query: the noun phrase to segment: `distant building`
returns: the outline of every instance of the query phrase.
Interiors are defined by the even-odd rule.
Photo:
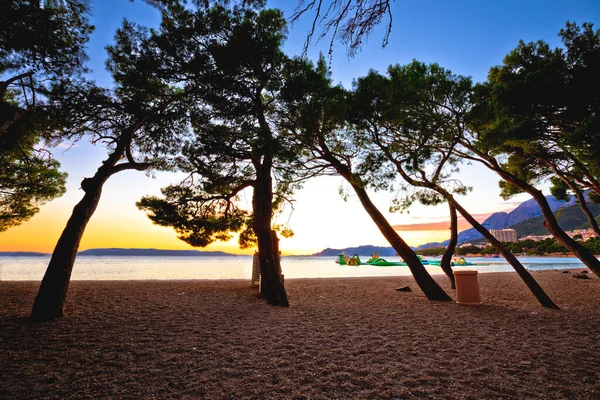
[[[517,240],[516,230],[508,228],[506,229],[490,229],[490,233],[498,240],[501,242],[516,242]]]
[[[551,235],[528,235],[530,236],[522,237],[521,240],[525,240],[540,241],[554,237]]]
[[[582,239],[583,240],[587,240],[591,238],[595,237],[595,232],[591,228],[589,229],[574,230],[566,233],[571,237],[575,237],[573,236],[580,235]]]
[[[584,229],[580,230],[576,230],[570,231],[565,232],[572,238],[580,234],[582,240],[588,240],[596,236],[594,231],[591,229]],[[529,240],[540,241],[554,237],[551,235],[529,235],[520,239],[523,240]]]

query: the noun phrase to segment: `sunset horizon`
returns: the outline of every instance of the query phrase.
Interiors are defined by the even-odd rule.
[[[352,58],[348,58],[344,46],[336,42],[330,68],[332,81],[351,89],[354,80],[373,70],[384,72],[390,65],[408,63],[414,59],[429,63],[435,62],[457,74],[472,77],[475,82],[485,81],[490,67],[501,64],[504,56],[522,40],[529,41],[544,39],[554,46],[560,43],[556,33],[564,26],[565,20],[586,20],[585,5],[575,6],[566,13],[555,6],[547,16],[537,16],[537,29],[526,29],[530,19],[525,17],[522,25],[511,22],[515,16],[506,10],[521,4],[501,7],[497,20],[482,22],[489,11],[486,6],[474,2],[470,9],[465,5],[438,4],[439,11],[427,17],[429,11],[410,3],[400,12],[388,46],[382,49],[379,42],[382,27],[377,28],[369,39],[371,45],[365,46]],[[281,239],[282,254],[312,253],[327,247],[348,247],[362,244],[387,245],[386,241],[354,197],[345,202],[339,197],[339,188],[347,186],[340,178],[325,177],[307,181],[302,190],[294,194],[295,205],[276,220],[296,233],[292,239]],[[160,196],[160,188],[179,181],[182,175],[158,171],[149,176],[137,171],[124,171],[107,181],[97,210],[83,236],[79,249],[114,247],[189,249],[194,248],[178,239],[171,228],[155,226],[134,204],[144,196]],[[41,211],[31,219],[0,234],[0,251],[30,251],[51,252],[74,207],[82,196],[81,183],[84,178],[91,177],[106,158],[106,149],[83,139],[73,143],[64,143],[50,151],[61,164],[60,170],[68,173],[66,194],[40,207]],[[446,240],[448,236],[448,213],[446,205],[427,207],[415,204],[405,214],[389,213],[390,201],[397,193],[379,191],[371,193],[377,206],[404,239],[412,246]],[[457,198],[470,213],[482,216],[509,209],[530,197],[521,193],[509,201],[504,201],[499,197],[498,176],[480,165],[464,163],[457,177],[473,191]],[[90,16],[96,28],[87,46],[91,71],[88,77],[109,88],[115,84],[104,65],[107,57],[105,46],[113,42],[114,32],[121,23],[121,18],[115,18],[115,8],[98,2]],[[156,28],[160,20],[160,12],[141,2],[121,4],[117,11],[134,22]],[[301,54],[304,46],[304,30],[310,26],[306,20],[290,27],[284,49],[290,56]],[[254,250],[239,250],[235,242],[213,243],[205,249],[249,254]],[[329,45],[323,41],[307,48],[307,56],[314,61]],[[281,7],[287,17],[295,9],[290,3],[271,1],[268,6]],[[250,209],[251,194],[243,194],[241,201],[242,208]],[[425,26],[415,21],[432,17],[437,24]],[[464,23],[448,24],[449,16]],[[469,227],[461,218],[459,228],[465,230]],[[467,9],[481,17],[473,18],[466,13]],[[500,36],[493,31],[507,26]],[[446,34],[451,28],[455,36]]]

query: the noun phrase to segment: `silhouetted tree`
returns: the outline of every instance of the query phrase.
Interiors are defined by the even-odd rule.
[[[366,188],[387,189],[386,181],[363,175],[359,171],[365,169],[362,164],[368,164],[372,161],[362,157],[368,144],[352,137],[352,126],[347,123],[353,110],[349,109],[349,93],[339,86],[332,86],[323,57],[315,67],[310,63],[303,60],[297,60],[291,87],[297,89],[284,94],[287,103],[285,116],[281,119],[294,129],[298,147],[306,152],[298,169],[317,171],[321,174],[335,174],[344,178],[358,198],[361,204],[386,239],[407,264],[417,283],[429,300],[452,300],[429,274],[414,251],[410,247],[398,234],[371,200]],[[384,183],[375,185],[375,181]]]
[[[160,225],[173,227],[181,239],[195,246],[204,246],[216,240],[228,240],[233,232],[240,232],[240,244],[243,248],[258,243],[263,293],[270,304],[288,306],[288,301],[281,274],[279,258],[273,237],[273,215],[288,198],[300,177],[288,164],[297,157],[297,150],[292,147],[289,138],[289,127],[282,124],[282,92],[289,89],[287,80],[288,70],[293,64],[282,52],[286,23],[279,10],[226,12],[223,8],[215,8],[205,14],[181,14],[176,22],[182,54],[201,54],[210,66],[202,80],[203,94],[194,106],[192,124],[195,135],[194,139],[186,143],[177,167],[190,174],[189,178],[179,184],[163,189],[164,198],[151,197],[143,198],[137,205],[147,211],[151,220]],[[252,190],[252,211],[240,208],[238,195],[245,189]],[[208,34],[185,28],[187,23],[191,26],[210,26]],[[195,79],[194,70],[189,70],[189,79]]]
[[[125,21],[116,34],[116,44],[109,47],[109,60],[107,65],[114,78],[116,87],[112,90],[98,88],[92,83],[64,85],[62,89],[62,97],[69,99],[69,104],[74,105],[67,115],[82,126],[80,130],[69,133],[68,138],[75,139],[83,135],[91,135],[92,142],[105,145],[110,153],[93,176],[82,180],[81,185],[84,195],[82,199],[75,207],[56,245],[32,309],[31,319],[41,321],[53,320],[63,315],[63,308],[77,251],[85,229],[100,200],[103,186],[110,177],[124,170],[147,170],[151,168],[169,169],[174,165],[168,155],[179,152],[181,139],[189,132],[189,101],[197,89],[195,85],[189,86],[181,83],[181,77],[177,74],[181,66],[171,62],[176,59],[179,50],[176,45],[164,45],[168,37],[164,30],[169,21],[165,20],[160,31],[152,31]],[[189,60],[199,69],[203,69],[203,58],[199,57]]]
[[[506,258],[538,300],[544,307],[558,308],[529,273],[507,248],[497,240],[456,201],[453,194],[465,194],[469,189],[451,177],[460,158],[456,150],[466,128],[465,117],[471,106],[470,98],[472,85],[470,79],[454,75],[435,64],[427,66],[415,61],[407,66],[393,66],[388,69],[389,79],[373,72],[366,77],[359,79],[356,90],[356,97],[361,99],[355,114],[359,129],[355,130],[360,142],[371,141],[377,146],[371,158],[379,161],[370,166],[374,171],[389,168],[412,186],[423,188],[427,191],[406,196],[398,202],[400,206],[407,206],[420,197],[433,198],[440,197],[450,204]]]

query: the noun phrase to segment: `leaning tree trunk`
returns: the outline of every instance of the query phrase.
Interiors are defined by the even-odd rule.
[[[531,185],[505,172],[498,167],[493,168],[503,179],[530,194],[538,204],[541,210],[544,221],[543,225],[552,235],[555,239],[570,251],[584,263],[591,270],[600,277],[600,261],[593,255],[591,251],[586,248],[570,237],[559,225],[554,214],[542,192]]]
[[[35,300],[30,318],[36,321],[50,321],[59,318],[63,315],[63,308],[67,293],[73,267],[82,236],[88,223],[96,209],[101,197],[102,188],[107,179],[116,173],[126,170],[146,170],[150,165],[146,163],[138,163],[130,162],[117,164],[125,152],[125,144],[134,130],[125,133],[117,144],[116,148],[102,164],[92,178],[86,178],[82,180],[81,187],[85,194],[83,198],[74,208],[72,214],[57,243]]]
[[[417,255],[397,233],[373,203],[370,199],[364,188],[358,184],[349,167],[338,160],[328,149],[322,138],[320,138],[320,147],[325,150],[322,156],[336,171],[341,176],[350,184],[357,195],[363,207],[389,243],[404,260],[409,268],[417,284],[429,300],[449,301],[453,300],[448,295],[437,283],[431,276],[425,268]]]
[[[555,165],[546,161],[547,160],[541,160],[546,162],[551,167],[553,171],[559,179],[563,181],[573,192],[578,202],[579,206],[581,210],[584,214],[590,224],[591,229],[593,230],[596,235],[600,237],[600,228],[593,214],[590,210],[587,204],[584,191],[580,189],[576,183],[569,179],[561,173]]]
[[[555,239],[570,251],[598,276],[600,277],[600,261],[594,256],[592,252],[570,237],[559,225],[546,199],[541,192],[536,189],[534,191],[530,192],[540,207],[544,218],[544,227],[552,234]]]
[[[66,298],[72,270],[83,233],[100,200],[102,187],[108,176],[99,176],[100,169],[93,178],[87,178],[82,181],[82,188],[85,193],[84,197],[75,207],[56,245],[41,284],[33,306],[30,318],[35,321],[51,321],[63,316],[63,308]]]
[[[451,266],[451,262],[453,254],[456,248],[458,237],[458,230],[457,213],[455,208],[452,204],[448,203],[449,207],[450,215],[450,239],[442,258],[440,264],[441,268],[448,277],[451,283],[451,288],[456,290],[455,278]]]
[[[592,229],[596,235],[600,237],[600,228],[592,213],[587,205],[584,193],[580,189],[575,189],[574,192],[578,201],[579,206],[582,211],[588,220]]]
[[[448,295],[431,276],[425,268],[417,255],[397,233],[381,213],[371,201],[365,189],[352,182],[352,180],[348,180],[358,197],[362,205],[386,239],[407,264],[416,282],[428,299],[431,300],[450,301],[452,300]]]
[[[449,193],[445,192],[444,194],[448,202],[480,233],[485,237],[487,241],[497,249],[511,265],[543,307],[555,309],[560,309],[551,299],[537,282],[525,268],[509,250],[499,241],[484,227],[473,218]]]
[[[268,304],[287,307],[289,304],[286,292],[282,278],[278,252],[274,244],[274,239],[272,233],[272,203],[273,197],[272,188],[271,163],[269,158],[265,157],[262,165],[255,164],[256,172],[256,179],[252,201],[254,218],[253,227],[258,243],[261,278],[261,290],[266,299]]]

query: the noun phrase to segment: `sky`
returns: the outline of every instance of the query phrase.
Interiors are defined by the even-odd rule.
[[[579,23],[590,21],[600,28],[600,2],[596,0],[455,0],[396,0],[392,7],[393,25],[388,45],[383,49],[382,42],[386,20],[372,33],[359,53],[350,59],[342,45],[335,44],[331,68],[333,80],[349,88],[355,78],[366,75],[371,68],[383,73],[391,64],[405,64],[415,59],[428,63],[435,62],[457,74],[471,76],[475,82],[484,81],[490,67],[500,64],[507,53],[518,45],[519,40],[530,41],[544,40],[554,47],[560,46],[559,32],[567,20]],[[278,222],[288,225],[295,233],[294,238],[281,240],[280,247],[284,255],[315,253],[327,247],[340,248],[362,245],[389,246],[354,196],[345,201],[338,194],[344,180],[336,177],[323,177],[308,181],[296,195],[293,211],[288,207]],[[171,228],[155,226],[134,204],[144,195],[160,195],[160,188],[178,181],[181,177],[172,173],[158,172],[151,174],[135,171],[126,171],[111,177],[104,187],[101,201],[84,234],[80,249],[111,247],[175,249],[192,249],[178,238]],[[83,195],[80,185],[81,180],[93,174],[107,154],[105,149],[83,140],[74,144],[65,143],[52,152],[68,175],[66,195],[42,206],[40,212],[29,221],[0,234],[0,251],[28,251],[51,252],[74,207]],[[157,26],[161,17],[156,11],[139,0],[96,0],[92,2],[91,21],[97,27],[88,45],[89,63],[92,70],[90,77],[100,85],[110,87],[113,81],[104,68],[106,57],[105,47],[113,42],[114,33],[124,18],[148,26]],[[446,204],[434,207],[413,206],[408,214],[388,213],[392,194],[384,191],[372,192],[375,203],[405,240],[412,246],[448,239],[448,212]],[[473,192],[458,200],[481,221],[494,212],[511,210],[530,197],[521,194],[507,201],[500,199],[497,176],[479,165],[463,165],[458,176],[466,185],[473,187]],[[284,49],[288,55],[300,55],[311,20],[307,15],[297,24],[290,26]],[[271,0],[268,6],[282,9],[288,18],[297,4],[296,0]],[[321,52],[328,54],[329,38],[310,46],[308,57],[315,61]],[[215,243],[204,249],[239,253],[236,240],[224,243]],[[242,195],[242,205],[251,206],[251,193]],[[462,221],[458,228],[466,230],[469,226]]]

